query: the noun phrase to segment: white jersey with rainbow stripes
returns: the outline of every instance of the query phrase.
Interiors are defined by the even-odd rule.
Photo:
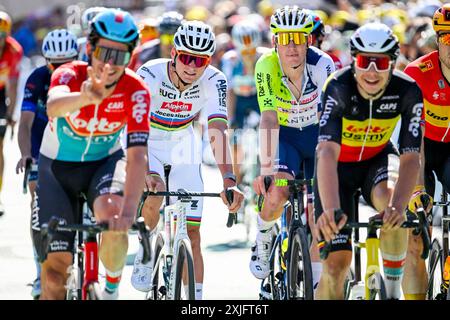
[[[227,122],[227,109],[226,104],[227,82],[225,75],[216,68],[212,66],[208,66],[201,77],[182,93],[174,86],[170,80],[168,75],[170,59],[155,59],[146,63],[137,70],[137,74],[141,76],[149,88],[151,95],[151,105],[150,124],[152,128],[150,131],[150,139],[165,140],[169,140],[175,136],[181,137],[192,125],[192,122],[201,111],[206,113],[209,122],[214,121],[223,121]]]

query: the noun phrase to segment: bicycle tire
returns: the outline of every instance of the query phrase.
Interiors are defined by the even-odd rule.
[[[380,287],[381,288],[373,289],[369,289],[369,300],[387,300],[387,296],[386,291],[384,280],[380,273],[376,273],[375,276],[377,276],[379,281]]]
[[[278,273],[282,273],[281,262],[282,256],[281,249],[281,245],[277,238],[280,231],[278,224],[274,224],[274,230],[272,231],[271,250],[275,254],[270,257],[270,271],[269,275],[267,279],[267,284],[270,286],[265,289],[269,288],[273,300],[280,300],[284,297],[284,293],[283,286],[281,279],[277,277]],[[274,268],[278,265],[278,269]]]
[[[194,265],[192,251],[190,243],[186,239],[182,239],[179,243],[176,261],[175,272],[174,295],[174,300],[182,300],[183,282],[183,273],[185,262],[187,266],[187,282],[188,292],[186,296],[187,300],[195,300],[195,278]]]
[[[86,300],[102,300],[102,297],[100,287],[98,282],[93,282],[89,284],[86,289],[87,290],[86,295]]]
[[[312,276],[312,270],[306,230],[304,227],[298,227],[292,234],[290,241],[287,271],[288,279],[288,299],[299,300],[313,300],[314,296]]]
[[[427,289],[427,293],[426,300],[434,300],[438,298],[442,299],[440,287],[443,281],[442,276],[444,265],[444,254],[442,250],[438,240],[434,239],[432,243],[431,248],[428,264],[428,277],[429,281]]]
[[[166,284],[164,282],[163,272],[165,261],[164,262],[165,256],[161,253],[164,246],[164,237],[162,233],[159,233],[157,236],[154,247],[152,251],[154,259],[153,264],[153,268],[155,276],[151,279],[152,283],[152,287],[147,298],[150,300],[165,300],[167,292]]]

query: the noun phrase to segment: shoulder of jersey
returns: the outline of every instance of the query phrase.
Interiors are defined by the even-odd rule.
[[[312,65],[316,65],[321,61],[327,61],[327,59],[330,64],[334,64],[334,63],[331,57],[325,52],[315,47],[311,46],[310,46],[307,51],[307,64]]]
[[[416,81],[414,79],[404,72],[399,70],[394,70],[393,75],[393,76],[398,78],[409,83],[415,83]]]
[[[143,78],[147,78],[147,76],[152,77],[150,78],[156,79],[157,75],[162,74],[160,73],[164,72],[167,67],[167,62],[171,61],[170,60],[170,59],[163,58],[159,58],[157,59],[153,59],[148,61],[140,67],[136,73],[142,77]]]
[[[220,79],[221,78],[225,79],[225,77],[224,73],[217,68],[211,65],[210,65],[205,69],[203,79],[205,79],[209,81],[212,80]]]
[[[348,84],[349,80],[354,78],[353,77],[353,73],[351,69],[351,66],[347,66],[343,68],[338,70],[331,74],[327,80],[327,84],[331,82],[335,82],[340,83],[345,85]]]
[[[412,68],[416,68],[420,70],[422,74],[423,73],[434,72],[434,71],[439,70],[438,51],[434,51],[424,56],[420,57],[409,64],[408,64],[406,68],[408,69]]]
[[[274,48],[270,49],[261,55],[257,62],[257,64],[266,63],[272,63],[278,59]]]
[[[10,36],[6,38],[6,43],[9,44],[10,50],[14,53],[18,53],[23,54],[23,49],[19,42],[12,37]]]

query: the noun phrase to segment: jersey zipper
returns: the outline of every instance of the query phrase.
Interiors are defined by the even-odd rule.
[[[87,145],[83,153],[81,158],[81,162],[84,162],[84,159],[90,147],[94,131],[95,131],[95,125],[90,132],[89,139],[88,137]],[[94,120],[98,122],[98,121],[97,117],[98,113],[99,104],[96,104],[95,107],[94,116]]]
[[[371,98],[369,101],[369,122],[365,135],[363,143],[360,154],[358,162],[360,162],[362,158],[366,142],[367,138],[368,135],[371,128],[372,116],[372,111],[373,101]]]

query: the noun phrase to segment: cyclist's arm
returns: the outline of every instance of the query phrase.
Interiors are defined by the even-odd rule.
[[[260,120],[259,131],[259,137],[260,145],[259,152],[261,167],[260,171],[260,175],[272,175],[274,172],[274,159],[278,148],[279,136],[279,125],[277,111],[272,110],[262,111]]]
[[[31,132],[32,126],[35,116],[35,112],[26,111],[22,111],[20,118],[18,136],[18,143],[22,158],[27,157],[31,157]]]
[[[207,103],[206,109],[208,116],[208,132],[211,146],[217,165],[223,177],[227,173],[233,173],[232,161],[228,139],[225,133],[228,128],[228,115],[226,103],[227,82],[223,73],[219,73],[214,77],[213,77],[208,88],[210,92],[214,92],[209,99]],[[229,183],[230,182],[224,180],[224,184]]]
[[[7,119],[11,119],[13,117],[16,105],[17,94],[18,86],[18,77],[12,77],[14,78],[10,78],[8,82],[7,93],[9,100],[9,104],[7,108],[7,112],[6,115]]]
[[[126,180],[124,188],[124,198],[122,210],[122,215],[132,218],[136,214],[138,203],[145,185],[145,174],[147,170],[147,146],[135,146],[133,147],[128,147],[127,151]]]
[[[422,141],[421,119],[423,108],[422,94],[418,86],[413,83],[402,96],[403,98],[401,102],[402,106],[401,117],[400,142],[399,140],[400,162],[399,177],[396,184],[392,201],[392,206],[399,210],[403,211],[406,207],[418,178],[420,167],[420,149]]]
[[[277,71],[272,69],[273,74],[268,70],[271,66],[266,63],[263,55],[255,65],[255,80],[257,91],[257,97],[261,115],[259,129],[259,153],[261,166],[260,175],[272,175],[274,172],[274,159],[278,148],[279,136],[279,128],[280,128],[276,106],[276,101],[273,78]]]
[[[342,132],[343,110],[345,106],[345,95],[350,91],[348,87],[342,86],[336,81],[332,81],[331,77],[324,87],[324,92],[321,100],[323,105],[323,111],[319,123],[319,130],[318,145],[316,151],[318,189],[322,205],[324,211],[341,208],[339,194],[339,184],[337,168],[341,147]]]

